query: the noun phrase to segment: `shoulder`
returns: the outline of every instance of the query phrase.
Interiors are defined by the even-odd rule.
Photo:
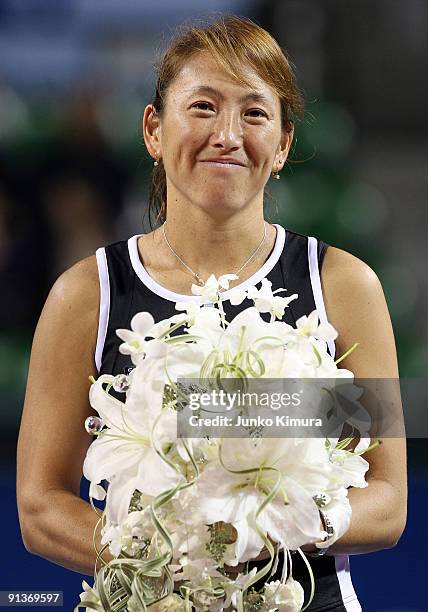
[[[362,260],[348,252],[339,248],[329,246],[326,251],[323,262],[321,273],[323,284],[327,290],[331,290],[338,291],[341,298],[345,299],[352,299],[353,292],[362,293],[372,293],[383,292],[380,281],[375,271],[366,263]]]
[[[78,262],[61,274],[52,286],[40,317],[38,328],[49,329],[56,330],[61,328],[68,334],[87,332],[96,339],[98,324],[100,293],[97,261],[95,256],[90,256]]]
[[[99,282],[97,261],[95,254],[78,262],[61,274],[55,282],[50,292],[48,299],[53,299],[65,305],[70,305],[75,304],[76,307],[83,308],[90,306],[94,306],[99,300]]]

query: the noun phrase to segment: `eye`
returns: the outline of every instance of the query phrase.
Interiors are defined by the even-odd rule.
[[[258,108],[254,109],[248,109],[250,110],[246,111],[246,115],[247,115],[254,118],[267,118],[267,113],[261,109],[256,109]]]
[[[203,111],[208,111],[213,110],[213,105],[210,103],[205,101],[201,101],[193,104],[192,107],[193,108]]]

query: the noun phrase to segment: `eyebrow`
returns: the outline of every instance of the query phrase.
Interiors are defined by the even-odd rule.
[[[185,89],[186,93],[195,94],[206,94],[214,96],[221,99],[224,99],[224,96],[221,91],[208,85],[202,85],[186,90]],[[253,90],[246,94],[239,99],[239,103],[244,103],[250,100],[262,103],[268,104],[272,104],[271,100],[265,95],[263,93],[256,90]]]

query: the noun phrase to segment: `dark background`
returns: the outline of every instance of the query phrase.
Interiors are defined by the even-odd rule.
[[[21,542],[16,512],[15,451],[32,337],[40,311],[52,283],[62,271],[103,244],[143,231],[151,163],[138,134],[142,110],[153,92],[153,62],[175,23],[202,14],[198,0],[115,0],[0,0],[0,281],[1,515],[3,531],[0,589],[63,589],[67,611],[77,603],[82,576],[27,554]],[[428,358],[427,204],[428,118],[426,92],[428,0],[283,0],[259,1],[205,0],[203,10],[232,12],[253,17],[275,35],[291,56],[307,100],[306,118],[296,125],[297,146],[281,179],[268,187],[273,198],[266,198],[270,219],[304,234],[314,235],[363,259],[376,271],[384,287],[393,322],[402,377],[426,377]],[[351,558],[353,581],[365,612],[412,612],[428,610],[426,583],[426,506],[427,502],[426,441],[409,439],[409,514],[406,532],[395,549]]]

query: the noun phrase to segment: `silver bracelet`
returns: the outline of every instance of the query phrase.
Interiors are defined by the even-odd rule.
[[[304,553],[312,557],[317,557],[325,555],[329,549],[332,543],[325,546],[323,545],[334,537],[335,533],[333,525],[331,521],[327,515],[319,508],[319,512],[327,535],[323,541],[315,544],[318,550],[310,553]]]

